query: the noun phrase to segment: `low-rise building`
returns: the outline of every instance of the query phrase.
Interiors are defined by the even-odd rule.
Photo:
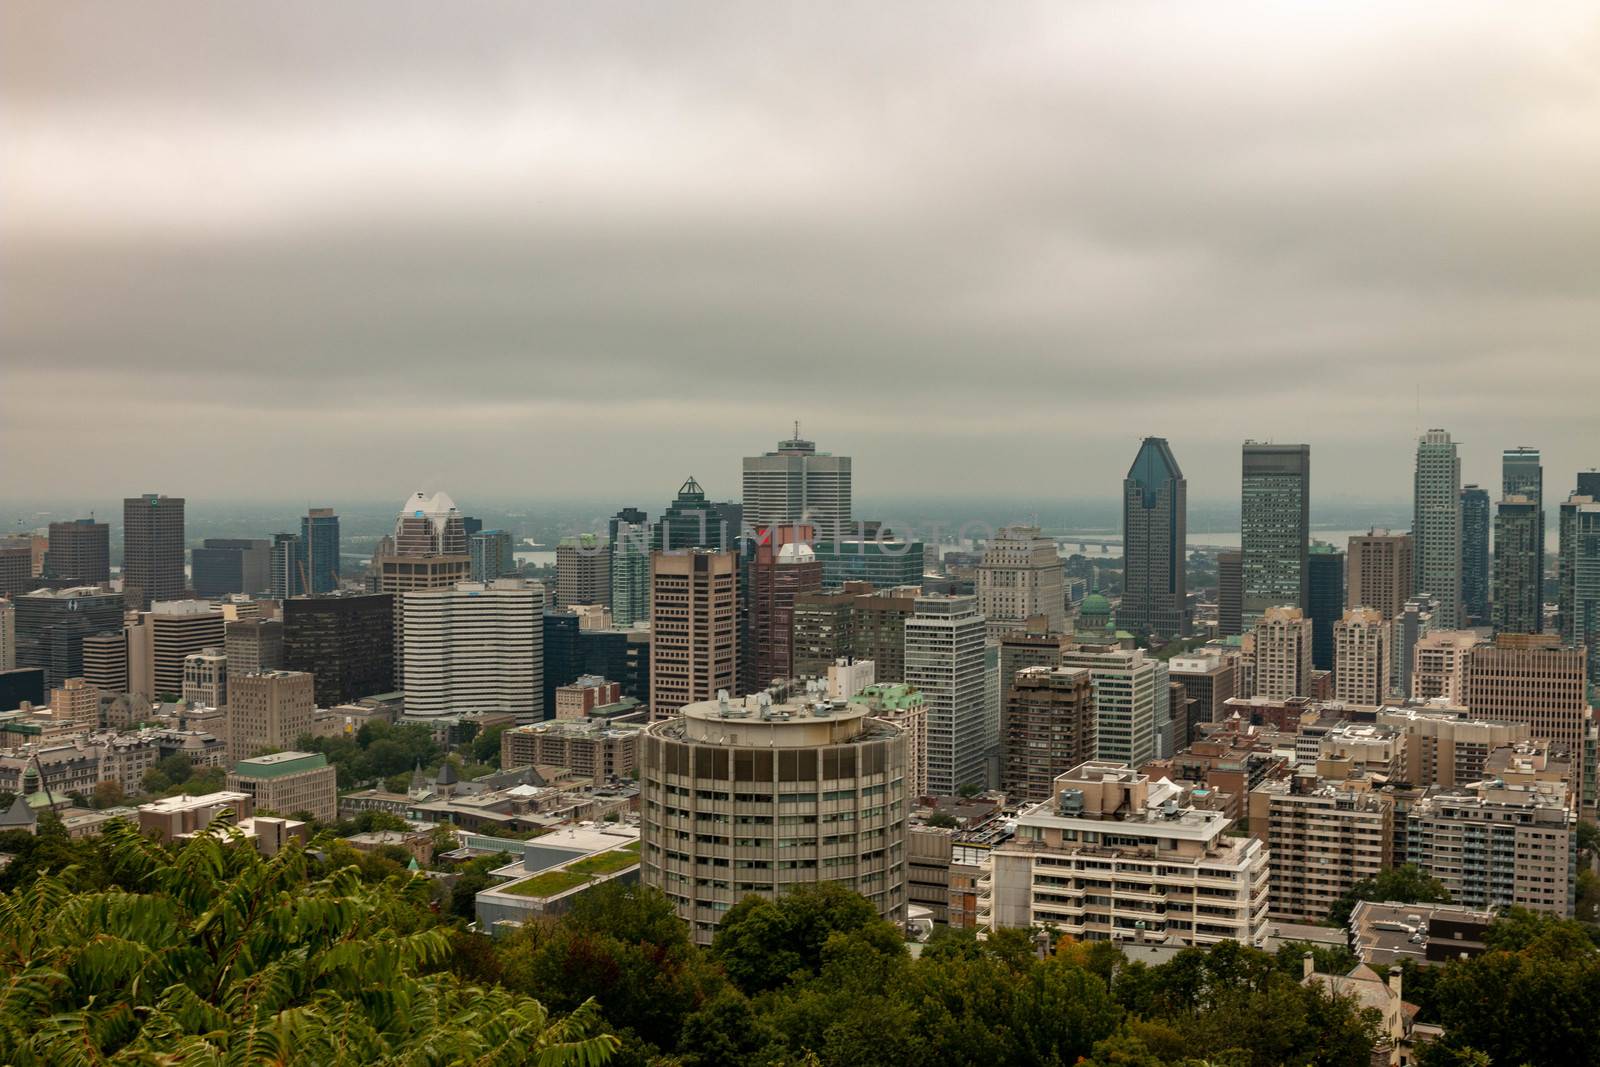
[[[337,819],[337,795],[336,772],[323,754],[290,751],[241,760],[227,777],[228,789],[249,795],[256,809],[273,811],[285,815],[304,813],[321,822],[332,823]]]
[[[1452,960],[1475,957],[1485,951],[1484,936],[1496,916],[1492,911],[1474,909],[1458,904],[1359,901],[1352,911],[1348,931],[1350,948],[1363,962],[1382,969],[1408,961],[1423,965],[1436,965]]]
[[[479,931],[497,935],[506,933],[539,916],[564,914],[578,896],[597,885],[612,881],[637,882],[639,875],[639,831],[626,826],[570,826],[524,843],[518,861],[490,872],[504,881],[475,895],[476,924]]]
[[[590,720],[558,720],[506,729],[501,735],[501,766],[505,768],[540,765],[566,767],[576,776],[602,782],[611,779],[630,777],[637,768],[639,741],[643,727],[636,723],[609,724]]]
[[[1266,848],[1256,838],[1226,836],[1229,819],[1222,813],[1187,806],[1181,789],[1168,781],[1153,781],[1125,765],[1091,760],[1057,778],[1053,797],[1018,814],[1015,837],[994,849],[988,883],[980,882],[979,923],[993,929],[1044,925],[1082,940],[1131,940],[1137,936],[1174,937],[1189,944],[1208,944],[1230,939],[1258,945],[1266,933],[1269,880]]]
[[[173,840],[205,830],[222,810],[231,811],[236,819],[249,818],[255,810],[250,794],[237,791],[219,791],[211,794],[172,796],[139,806],[138,817],[140,831],[161,840]]]

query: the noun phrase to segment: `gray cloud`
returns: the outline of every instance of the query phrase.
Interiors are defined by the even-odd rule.
[[[824,446],[857,456],[858,495],[1112,495],[1140,433],[1169,435],[1198,498],[1236,493],[1237,443],[1246,436],[1311,440],[1318,493],[1403,499],[1418,420],[1466,440],[1467,477],[1491,483],[1500,446],[1542,445],[1554,494],[1600,458],[1600,197],[1600,22],[1587,5],[1548,5],[1511,19],[1499,5],[582,5],[20,5],[0,12],[0,249],[1,445],[7,494],[114,494],[154,485],[195,496],[405,493],[419,478],[470,495],[660,494],[688,471],[731,494],[739,455],[768,446],[798,416]],[[71,409],[79,440],[52,433]]]

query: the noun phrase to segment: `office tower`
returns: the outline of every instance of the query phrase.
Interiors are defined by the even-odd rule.
[[[1319,541],[1311,547],[1308,557],[1308,605],[1306,614],[1313,624],[1313,667],[1318,670],[1332,671],[1335,661],[1333,628],[1343,614],[1344,598],[1345,555]]]
[[[1297,696],[1309,696],[1312,668],[1312,633],[1311,622],[1300,609],[1289,606],[1267,608],[1254,628],[1254,695],[1272,700],[1282,700]]]
[[[228,663],[228,670],[235,674],[265,671],[285,667],[284,626],[282,619],[242,618],[224,622],[225,636],[224,650]],[[324,707],[345,701],[325,701]]]
[[[579,620],[575,614],[557,610],[552,606],[545,611],[542,620],[543,692],[542,708],[544,719],[554,719],[556,715],[556,692],[560,687],[571,683],[585,673],[596,673],[606,677],[605,672],[586,672],[579,666]]]
[[[800,677],[825,677],[831,664],[841,658],[874,661],[877,682],[892,683],[905,681],[905,652],[904,635],[905,621],[915,613],[916,589],[878,590],[866,583],[852,583],[841,591],[806,593],[796,597],[794,620],[794,673]]]
[[[1323,922],[1338,899],[1360,881],[1373,878],[1389,864],[1393,834],[1393,806],[1387,797],[1345,782],[1322,782],[1313,772],[1261,782],[1249,794],[1250,827],[1265,840],[1269,854],[1269,912],[1274,919],[1308,923]]]
[[[191,583],[197,596],[213,599],[236,594],[251,594],[267,592],[272,588],[272,541],[256,539],[211,539],[204,540],[202,547],[191,550]]]
[[[851,458],[816,452],[815,442],[800,439],[797,422],[793,438],[779,442],[777,451],[743,459],[743,519],[753,527],[802,523],[811,524],[823,539],[836,540],[847,532],[851,519]]]
[[[1574,791],[1582,796],[1586,726],[1591,717],[1587,707],[1585,651],[1582,647],[1563,647],[1557,634],[1496,634],[1493,643],[1472,648],[1469,656],[1466,703],[1474,716],[1487,720],[1527,724],[1532,738],[1548,740],[1564,750],[1574,767]]]
[[[153,494],[124,499],[124,555],[122,569],[124,594],[128,605],[136,610],[147,611],[153,602],[181,599],[185,588],[184,555],[184,499]]]
[[[491,581],[500,577],[517,577],[517,569],[511,532],[500,529],[492,529],[473,534],[469,538],[470,574],[471,580],[481,582]]]
[[[1145,437],[1123,485],[1124,591],[1117,613],[1117,627],[1131,632],[1169,638],[1188,634],[1186,579],[1186,482],[1165,438]]]
[[[1336,649],[1333,698],[1339,702],[1374,706],[1384,703],[1391,691],[1390,684],[1391,652],[1389,648],[1392,626],[1375,608],[1359,607],[1346,611],[1334,628],[1334,642]]]
[[[1060,631],[1066,628],[1063,564],[1053,539],[1043,536],[1038,526],[1007,526],[1000,529],[986,547],[977,570],[977,608],[987,621],[990,638],[1017,627],[1036,616],[1045,617],[1049,629]]]
[[[1442,628],[1437,623],[1438,601],[1431,596],[1421,595],[1410,598],[1401,612],[1393,621],[1391,681],[1394,693],[1402,696],[1411,691],[1413,683],[1414,651],[1420,641],[1429,634]]]
[[[1543,524],[1540,506],[1524,493],[1504,497],[1498,504],[1495,522],[1492,618],[1496,633],[1539,633],[1543,628],[1542,567],[1543,551],[1536,539],[1542,536]]]
[[[126,693],[129,688],[128,635],[123,628],[83,635],[81,644],[82,676],[86,683],[108,693]]]
[[[1090,671],[1084,668],[1036,666],[1019,670],[1006,687],[1001,724],[1003,752],[1000,787],[1011,801],[1038,802],[1049,798],[1055,778],[1090,759],[1097,749],[1094,687]]]
[[[1168,662],[1169,680],[1181,686],[1190,708],[1191,735],[1184,741],[1185,747],[1196,739],[1193,724],[1219,722],[1227,719],[1228,713],[1225,702],[1235,695],[1237,668],[1233,659],[1207,650],[1186,655],[1175,656]]]
[[[418,490],[403,506],[397,518],[394,535],[375,554],[372,564],[377,576],[375,592],[393,594],[395,652],[392,658],[395,675],[390,687],[397,685],[403,670],[403,627],[400,594],[414,590],[450,588],[470,577],[469,535],[465,518],[447,494],[439,492],[430,497]]]
[[[283,605],[281,666],[313,676],[316,701],[320,706],[329,707],[394,690],[395,680],[395,596],[390,593],[303,598],[287,601]]]
[[[316,705],[313,678],[307,673],[290,671],[272,671],[234,675],[229,682],[229,701],[227,709],[229,757],[235,762],[253,757],[268,751],[293,749],[300,737],[310,733]]]
[[[1433,624],[1440,629],[1461,629],[1462,544],[1460,463],[1456,445],[1447,431],[1431,428],[1419,440],[1416,456],[1413,521],[1415,593],[1434,597],[1438,605]]]
[[[863,705],[791,701],[769,702],[764,692],[739,701],[692,702],[675,717],[648,726],[642,748],[640,772],[640,882],[665,893],[700,945],[710,944],[724,913],[751,893],[774,899],[798,883],[833,880],[864,896],[885,920],[903,922],[906,910],[907,740],[902,728],[869,716]],[[721,861],[716,878],[684,877],[682,871],[709,871]],[[851,827],[850,833],[834,834],[827,827]]]
[[[0,671],[8,671],[16,668],[16,643],[15,606],[9,599],[0,599]]]
[[[1181,787],[1164,779],[1156,781],[1126,765],[1094,760],[1066,772],[1052,784],[1052,797],[1019,813],[1015,836],[993,849],[988,887],[980,890],[978,923],[991,930],[1044,926],[1078,940],[1151,938],[1198,946],[1230,941],[1257,945],[1266,936],[1269,874],[1266,847],[1255,837],[1232,837],[1225,833],[1233,821],[1225,812],[1189,807]]]
[[[611,585],[610,602],[614,624],[619,627],[629,627],[649,620],[650,560],[652,532],[647,513],[641,509],[630,507],[619,510],[608,522],[608,534],[611,556]]]
[[[794,639],[794,616],[797,597],[820,591],[822,568],[810,546],[815,531],[807,524],[763,528],[756,533],[747,562],[746,604],[748,608],[746,638],[741,645],[742,687],[745,692],[756,692],[779,680],[787,680],[795,676]]]
[[[270,552],[270,594],[274,599],[283,600],[307,594],[304,546],[299,536],[292,533],[278,533],[273,536]]]
[[[340,521],[332,508],[312,508],[301,520],[300,544],[305,568],[305,592],[314,595],[329,593],[339,588],[341,570],[340,559]]]
[[[1265,444],[1248,441],[1243,446],[1241,498],[1241,538],[1244,624],[1248,625],[1269,607],[1289,605],[1304,609],[1308,602],[1308,583],[1310,446]]]
[[[1534,781],[1512,785],[1494,779],[1464,788],[1434,790],[1412,805],[1407,814],[1408,861],[1443,883],[1453,903],[1479,909],[1519,907],[1567,918],[1572,914],[1576,860],[1575,816],[1568,808],[1563,783]]]
[[[652,531],[652,548],[657,551],[675,552],[698,548],[705,548],[720,551],[737,548],[740,542],[743,512],[740,504],[708,502],[703,488],[691,476],[681,485],[676,498],[664,512]]]
[[[1062,652],[1062,666],[1088,668],[1094,685],[1097,758],[1140,766],[1156,758],[1173,755],[1161,749],[1170,721],[1170,682],[1166,663],[1147,655],[1144,650],[1104,649],[1082,645]]]
[[[611,594],[610,561],[610,547],[593,534],[584,534],[579,537],[563,539],[556,548],[556,600],[559,608],[568,609],[578,605],[600,605],[609,606]]]
[[[739,553],[696,548],[682,552],[655,552],[652,557],[652,614],[651,618],[650,713],[653,720],[671,717],[687,704],[715,699],[719,691],[738,693],[739,671]]]
[[[442,717],[478,712],[512,713],[523,723],[542,719],[542,651],[544,592],[541,584],[505,577],[490,583],[461,582],[453,589],[418,590],[403,594],[404,646],[403,685],[407,717]]]
[[[1600,470],[1579,471],[1576,476],[1576,494],[1600,500]]]
[[[38,667],[44,670],[44,684],[48,687],[62,684],[67,678],[83,676],[83,641],[88,634],[120,630],[123,624],[123,600],[120,595],[102,591],[97,587],[86,586],[57,590],[43,589],[14,597],[16,646],[16,667]]]
[[[1490,621],[1489,597],[1490,589],[1490,501],[1488,492],[1477,485],[1467,485],[1461,490],[1462,554],[1462,610],[1467,624],[1475,626],[1487,625]]]
[[[1575,492],[1561,506],[1559,516],[1558,596],[1560,634],[1564,644],[1587,648],[1587,666],[1590,703],[1600,707],[1600,496]]]
[[[191,706],[200,705],[212,708],[224,708],[227,704],[227,678],[230,669],[224,649],[212,647],[187,655],[184,659],[181,698]]]
[[[1433,631],[1417,640],[1412,650],[1410,686],[1399,694],[1419,701],[1440,700],[1452,707],[1465,707],[1467,702],[1467,676],[1471,650],[1481,642],[1478,633],[1472,630]]]
[[[329,825],[338,819],[337,772],[322,753],[285,751],[240,760],[226,777],[226,789],[250,796],[256,811],[275,811],[285,816],[307,816]]]
[[[1502,454],[1502,499],[1521,496],[1528,499],[1537,518],[1537,529],[1533,540],[1535,557],[1531,569],[1535,576],[1536,602],[1542,602],[1542,586],[1545,569],[1545,545],[1546,529],[1543,490],[1542,456],[1539,449],[1524,446],[1504,450]]]
[[[199,600],[155,602],[148,612],[141,613],[137,625],[129,628],[129,651],[130,691],[158,699],[177,699],[182,693],[185,659],[192,653],[225,646],[224,614],[214,604]]]
[[[822,589],[827,590],[842,589],[847,582],[865,582],[880,588],[920,585],[925,571],[925,547],[922,541],[911,541],[885,533],[881,535],[848,536],[835,540],[818,540],[812,545],[822,568]]]
[[[1367,534],[1351,536],[1348,543],[1348,578],[1345,608],[1371,607],[1385,618],[1392,619],[1402,611],[1406,602],[1413,594],[1412,585],[1414,576],[1413,541],[1410,535],[1373,530]]]
[[[110,582],[109,543],[109,524],[96,522],[92,517],[62,522],[51,522],[48,528],[48,547],[45,563],[45,574],[54,580],[80,584],[99,584]]]
[[[22,539],[0,540],[0,596],[16,596],[31,591],[39,586],[32,572],[32,552],[30,544]]]
[[[928,712],[928,790],[935,795],[953,795],[962,785],[987,785],[987,755],[998,740],[998,721],[989,721],[985,648],[986,620],[977,610],[976,597],[936,595],[916,597],[915,614],[904,622],[905,681],[922,692]]]
[[[1217,553],[1218,580],[1218,626],[1217,635],[1221,637],[1234,636],[1243,633],[1243,552],[1225,550]]]

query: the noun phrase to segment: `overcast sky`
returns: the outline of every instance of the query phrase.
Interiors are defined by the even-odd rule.
[[[1498,449],[1524,443],[1545,449],[1547,495],[1565,497],[1576,469],[1600,464],[1600,9],[1593,4],[1348,3],[742,4],[70,3],[9,0],[0,24],[0,495],[85,497],[157,490],[194,497],[401,498],[417,487],[471,497],[665,496],[690,472],[718,496],[737,495],[738,456],[772,447],[797,418],[808,437],[855,458],[857,496],[1114,496],[1142,434],[1169,437],[1196,499],[1236,496],[1241,440],[1311,441],[1316,495],[1406,500],[1416,429],[1438,424],[1462,439],[1466,479],[1497,483]]]

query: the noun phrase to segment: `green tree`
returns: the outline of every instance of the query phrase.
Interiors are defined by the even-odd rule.
[[[800,886],[776,901],[750,895],[730,909],[713,937],[712,953],[738,987],[749,995],[781,986],[794,975],[815,974],[821,964],[823,946],[831,933],[852,931],[879,924],[892,931],[866,899],[832,882]]]
[[[124,795],[121,783],[115,779],[104,779],[96,784],[92,796],[92,804],[97,809],[103,809],[118,806],[124,801]]]
[[[476,763],[490,766],[495,769],[500,769],[501,737],[507,728],[506,724],[498,724],[481,731],[471,742],[472,755]]]
[[[13,1064],[278,1062],[336,1065],[462,1062],[600,1064],[617,1048],[617,1038],[601,1032],[598,1008],[591,1003],[555,1022],[538,1001],[503,989],[474,987],[439,969],[450,941],[444,930],[419,922],[421,878],[367,887],[346,867],[315,877],[304,852],[294,844],[265,860],[252,847],[202,835],[178,848],[163,847],[114,822],[103,836],[121,880],[138,888],[79,891],[52,873],[0,898],[0,996],[0,1060]]]
[[[1390,901],[1408,903],[1447,903],[1451,900],[1448,891],[1440,881],[1428,875],[1414,864],[1406,864],[1399,867],[1381,871],[1375,878],[1364,879],[1353,886],[1335,902],[1328,916],[1329,924],[1341,927],[1347,926],[1354,907],[1359,901]]]

